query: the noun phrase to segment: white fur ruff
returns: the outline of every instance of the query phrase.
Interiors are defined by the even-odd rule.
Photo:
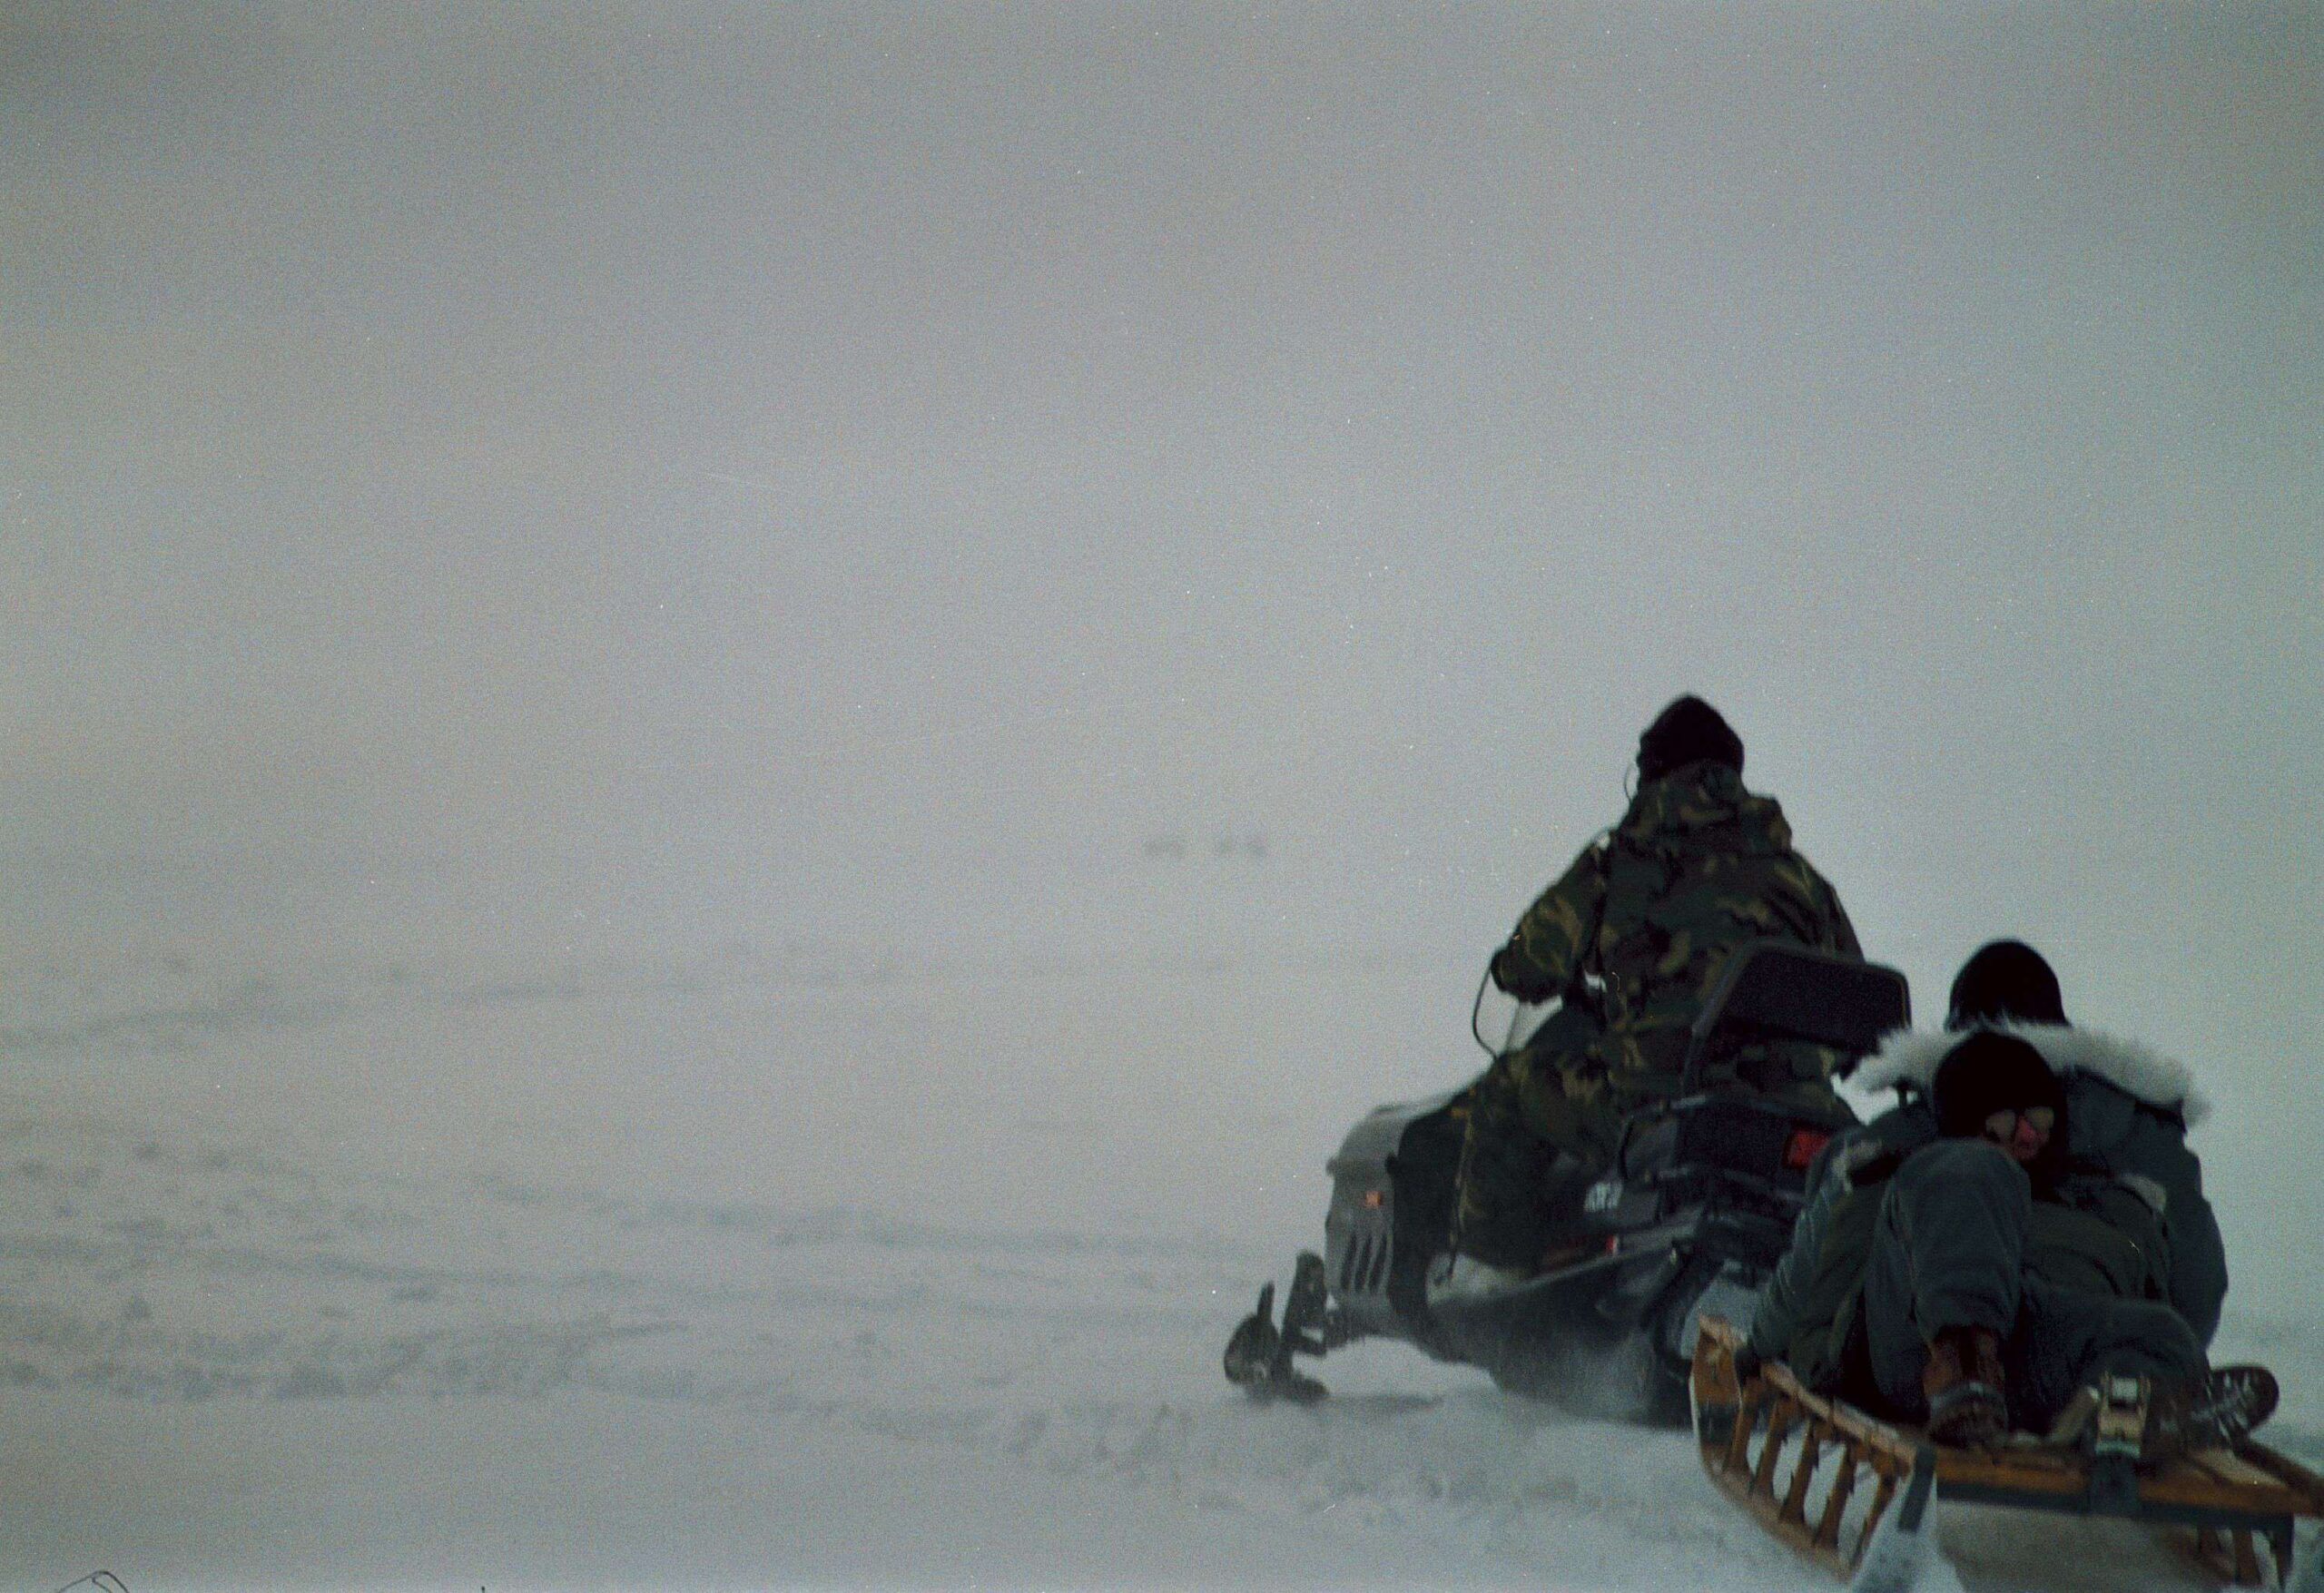
[[[2191,1128],[2209,1114],[2210,1106],[2186,1065],[2148,1046],[2093,1029],[2049,1025],[2006,1023],[1993,1027],[2034,1044],[2057,1075],[2087,1074],[2110,1083],[2148,1105],[2178,1111]],[[1945,1056],[1965,1037],[1956,1032],[1900,1031],[1891,1034],[1852,1077],[1851,1083],[1867,1089],[1889,1088],[1906,1082],[1926,1090]]]

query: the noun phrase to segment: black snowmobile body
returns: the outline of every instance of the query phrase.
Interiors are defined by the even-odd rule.
[[[1513,1391],[1584,1403],[1609,1414],[1683,1421],[1687,1375],[1703,1314],[1748,1321],[1758,1293],[1787,1244],[1816,1154],[1854,1118],[1735,1095],[1695,1091],[1644,1109],[1627,1123],[1611,1165],[1588,1172],[1561,1158],[1562,1182],[1546,1193],[1551,1216],[1542,1271],[1521,1284],[1481,1300],[1430,1305],[1427,1274],[1450,1243],[1469,1089],[1376,1109],[1356,1124],[1327,1165],[1334,1182],[1323,1254],[1299,1257],[1280,1328],[1274,1323],[1272,1284],[1227,1346],[1227,1375],[1259,1397],[1320,1398],[1324,1387],[1293,1367],[1293,1353],[1319,1355],[1364,1336],[1403,1339],[1436,1358],[1477,1365]],[[1748,1038],[1792,1038],[1833,1047],[1852,1065],[1910,1017],[1905,980],[1896,970],[1766,941],[1737,953],[1694,1027],[1685,1074],[1693,1079],[1720,1047]]]

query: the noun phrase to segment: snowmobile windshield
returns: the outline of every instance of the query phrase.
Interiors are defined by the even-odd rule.
[[[1489,1057],[1503,1056],[1522,1047],[1562,1005],[1557,998],[1542,1003],[1527,1003],[1508,996],[1492,983],[1489,968],[1479,985],[1472,1013],[1472,1035]],[[1488,1030],[1499,1028],[1502,1037],[1498,1045],[1485,1037]],[[1490,1015],[1486,1009],[1490,995],[1493,1010]],[[1508,1009],[1504,1018],[1500,1011],[1504,1005]]]

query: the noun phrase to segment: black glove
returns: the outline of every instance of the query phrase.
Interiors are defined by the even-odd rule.
[[[1733,1357],[1733,1369],[1738,1384],[1748,1383],[1757,1377],[1764,1366],[1764,1359],[1747,1340],[1738,1345]]]
[[[1552,988],[1546,988],[1527,977],[1516,956],[1517,949],[1513,942],[1500,949],[1492,959],[1490,971],[1492,984],[1522,1003],[1536,1004],[1546,1001],[1558,993]]]

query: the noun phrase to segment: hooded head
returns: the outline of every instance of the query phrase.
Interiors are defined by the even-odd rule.
[[[1988,1138],[2008,1151],[2040,1183],[2049,1181],[2063,1165],[2067,1141],[2066,1100],[2063,1087],[2038,1049],[2023,1038],[1996,1030],[1976,1029],[1954,1047],[1937,1068],[1929,1093],[1941,1136],[1950,1138]]]
[[[1689,763],[1705,761],[1721,763],[1740,774],[1744,766],[1743,742],[1717,710],[1695,695],[1681,695],[1665,707],[1640,736],[1637,762],[1641,784],[1658,780]]]
[[[2059,981],[2047,961],[2031,947],[2015,939],[2000,939],[1983,946],[1965,962],[1953,984],[1945,1028],[1955,1031],[2009,1021],[2065,1026]]]

